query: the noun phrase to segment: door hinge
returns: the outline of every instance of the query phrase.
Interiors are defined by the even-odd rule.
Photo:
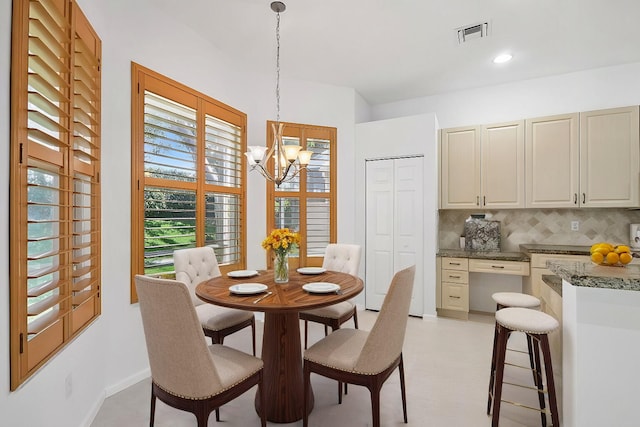
[[[24,353],[24,334],[22,333],[20,333],[19,340],[20,341],[19,346],[19,352],[20,354]]]

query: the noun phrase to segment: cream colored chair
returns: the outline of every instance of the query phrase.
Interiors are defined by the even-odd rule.
[[[415,265],[395,274],[376,321],[370,332],[353,329],[339,329],[321,340],[305,351],[303,367],[305,401],[303,414],[303,427],[308,426],[308,410],[311,373],[315,373],[338,381],[368,387],[371,397],[373,427],[380,427],[380,390],[383,384],[395,369],[399,368],[401,392],[404,420],[407,424],[406,397],[402,351],[415,273]]]
[[[332,331],[339,329],[342,324],[353,317],[355,328],[358,329],[358,323],[356,305],[350,301],[345,301],[332,305],[316,309],[301,312],[299,316],[301,320],[304,320],[304,348],[307,349],[308,339],[308,321],[319,323],[324,325],[325,336],[328,336],[328,327],[332,327]],[[346,273],[357,276],[361,257],[361,246],[352,244],[329,244],[326,248],[322,267],[328,270]]]
[[[174,251],[173,257],[177,280],[186,284],[189,289],[192,301],[205,334],[211,338],[213,344],[224,344],[225,337],[246,327],[250,326],[252,330],[252,343],[253,355],[256,356],[255,317],[252,312],[222,307],[207,303],[199,299],[195,293],[196,286],[203,281],[221,276],[221,274],[213,248],[207,246],[194,248],[182,249]]]
[[[208,346],[202,329],[194,308],[189,291],[185,284],[174,280],[161,279],[138,275],[135,279],[151,372],[152,384],[150,419],[150,427],[154,424],[156,398],[175,408],[193,413],[196,417],[198,427],[206,427],[211,412],[216,409],[216,418],[219,422],[219,407],[258,385],[258,397],[263,408],[267,405],[263,382],[263,364],[262,360],[231,348],[216,344]],[[266,416],[263,410],[261,417],[261,426],[266,427]]]

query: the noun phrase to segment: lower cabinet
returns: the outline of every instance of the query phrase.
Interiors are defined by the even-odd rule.
[[[482,273],[503,274],[523,276],[529,276],[529,262],[509,261],[486,259],[473,259],[450,257],[437,257],[436,290],[436,306],[438,315],[463,319],[468,319],[469,307],[469,272]]]

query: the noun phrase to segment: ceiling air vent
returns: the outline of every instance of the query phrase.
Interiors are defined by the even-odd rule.
[[[489,35],[489,27],[488,22],[483,22],[485,23],[475,24],[470,26],[462,27],[457,29],[457,35],[458,43],[462,44],[469,41],[486,37]]]

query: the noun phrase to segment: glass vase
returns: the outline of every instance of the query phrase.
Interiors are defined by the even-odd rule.
[[[277,283],[287,283],[289,280],[288,274],[289,270],[288,259],[288,253],[276,253],[274,263],[274,281]]]

